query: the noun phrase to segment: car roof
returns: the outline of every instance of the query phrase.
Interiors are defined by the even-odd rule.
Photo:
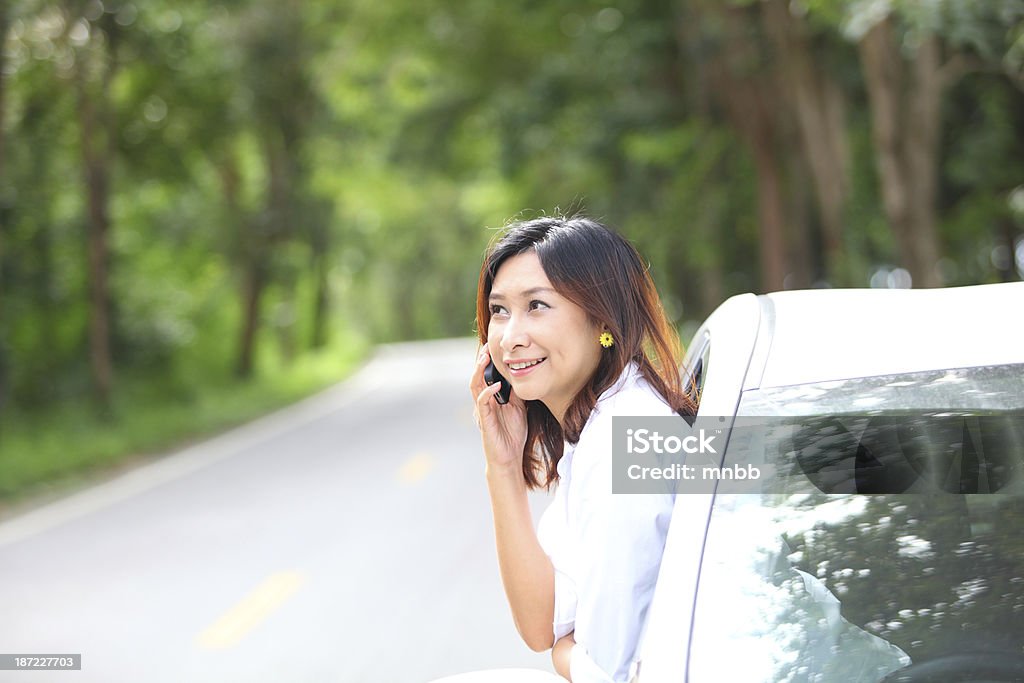
[[[834,289],[784,291],[757,296],[761,314],[755,350],[744,388],[762,388],[942,369],[1024,363],[1024,282],[937,289]]]

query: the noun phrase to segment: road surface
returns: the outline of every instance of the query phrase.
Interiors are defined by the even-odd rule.
[[[467,380],[476,355],[473,339],[384,346],[354,378],[293,407],[0,523],[0,653],[82,654],[82,671],[0,671],[0,681],[41,683],[252,682],[414,682],[476,669],[520,666],[551,671],[549,653],[532,653],[516,634],[501,586],[478,433],[474,425]],[[544,492],[530,495],[535,521],[551,498]]]

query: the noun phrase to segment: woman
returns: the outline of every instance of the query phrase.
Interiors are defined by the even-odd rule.
[[[639,254],[626,240],[597,222],[578,216],[567,218],[544,218],[512,224],[488,252],[480,274],[477,297],[477,330],[482,345],[470,386],[486,459],[486,478],[491,498],[500,571],[516,627],[529,647],[538,652],[551,648],[555,671],[576,683],[591,681],[626,681],[635,674],[637,650],[657,576],[673,502],[673,494],[613,495],[611,491],[612,415],[694,415],[695,407],[680,385],[678,338],[667,320],[651,278]],[[526,491],[558,483],[554,499],[534,532]],[[494,399],[501,382],[488,384],[483,373],[490,361],[513,389],[506,405]]]

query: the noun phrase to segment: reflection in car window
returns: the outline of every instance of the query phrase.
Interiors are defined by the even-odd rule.
[[[999,494],[955,494],[933,489],[928,494],[880,494],[788,493],[786,487],[772,487],[772,493],[716,495],[709,526],[694,617],[689,672],[692,681],[877,681],[896,669],[956,653],[981,654],[978,662],[997,655],[1020,659],[1024,642],[1024,539],[1019,530],[1024,513],[1024,486],[1015,480]],[[744,397],[741,407],[755,405],[766,415],[781,407],[790,415],[835,414],[850,410],[851,401],[869,396],[882,414],[911,408],[985,412],[1021,408],[1024,401],[1024,365],[925,373],[791,388]],[[792,472],[793,450],[768,444],[764,448],[764,459],[780,473]]]
[[[913,410],[1003,410],[1024,408],[1024,364],[964,368],[860,378],[748,391],[744,392],[738,414],[744,416],[781,416],[822,415],[838,413],[862,413],[879,410],[890,412]]]
[[[790,505],[784,500],[740,494],[718,498],[712,518],[700,582],[691,653],[690,679],[696,681],[875,681],[911,661],[902,649],[844,619],[840,605],[814,566],[810,572],[790,544],[813,529],[814,510]],[[856,510],[858,502],[854,500],[843,506],[832,505],[829,514],[839,518]]]
[[[695,405],[699,406],[705,379],[710,349],[709,336],[706,332],[699,338],[695,338],[691,344],[692,353],[687,355],[684,365],[686,372],[684,376],[687,394]]]
[[[716,500],[702,567],[691,651],[691,681],[876,681],[901,666],[955,653],[1020,653],[1024,635],[1024,545],[1018,529],[1024,506],[1021,496],[977,495],[817,495],[765,496],[738,494]]]

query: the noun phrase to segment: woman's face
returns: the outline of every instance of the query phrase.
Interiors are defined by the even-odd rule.
[[[541,400],[560,422],[571,401],[596,371],[602,349],[598,341],[602,329],[590,320],[584,310],[556,292],[547,277],[535,252],[531,250],[508,259],[500,266],[493,283],[489,301],[491,316],[488,328],[488,345],[492,359],[500,373],[509,380],[515,393],[523,400]]]

